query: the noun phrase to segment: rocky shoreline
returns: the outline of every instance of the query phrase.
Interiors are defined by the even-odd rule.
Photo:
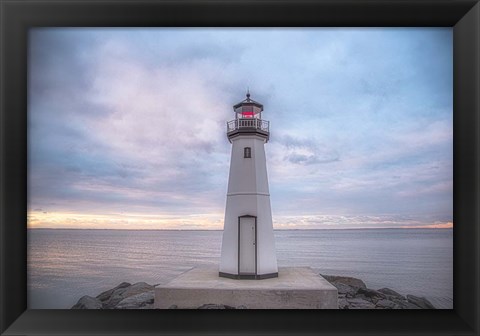
[[[356,278],[343,276],[327,275],[321,275],[338,289],[338,303],[339,309],[436,309],[426,298],[411,295],[402,295],[391,289],[387,288],[377,289],[369,289],[362,280]],[[154,291],[155,285],[150,285],[144,282],[140,282],[133,284],[122,282],[121,284],[94,297],[88,296],[84,296],[70,309],[153,309],[155,296]],[[236,307],[206,303],[196,309],[248,309],[248,307],[242,306]],[[172,306],[171,309],[176,309],[176,306]]]
[[[383,288],[376,290],[368,288],[362,280],[350,277],[326,275],[321,275],[328,281],[338,289],[338,301],[339,309],[436,309],[426,298],[409,295],[404,296],[389,288]]]

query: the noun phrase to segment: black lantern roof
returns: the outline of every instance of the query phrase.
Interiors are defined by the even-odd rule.
[[[261,111],[259,112],[263,111],[263,106],[261,103],[257,102],[250,98],[250,94],[248,90],[247,92],[246,97],[247,98],[233,106],[233,108],[236,112],[237,110],[237,109],[243,106],[254,106],[256,107]]]

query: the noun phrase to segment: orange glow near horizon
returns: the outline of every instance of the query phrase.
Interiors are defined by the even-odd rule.
[[[141,230],[176,229],[206,229],[222,229],[223,225],[223,214],[198,214],[178,216],[179,215],[168,215],[160,214],[156,215],[130,214],[83,214],[64,212],[40,212],[32,211],[28,213],[27,227],[30,228],[95,229],[137,229]]]
[[[122,213],[98,214],[91,214],[67,212],[54,212],[28,211],[27,228],[32,229],[41,228],[64,229],[115,229],[140,230],[223,230],[224,213],[179,215],[163,214],[136,214],[132,213],[126,214]],[[428,224],[403,225],[399,223],[387,222],[378,223],[374,226],[367,226],[361,222],[355,222],[345,223],[335,220],[326,221],[318,218],[316,223],[309,222],[314,216],[275,216],[274,221],[274,229],[371,229],[378,228],[425,229],[449,229],[454,227],[452,222]]]
[[[401,228],[413,228],[426,229],[449,229],[453,228],[453,222],[448,222],[446,223],[437,223],[425,225],[409,226],[404,226]]]

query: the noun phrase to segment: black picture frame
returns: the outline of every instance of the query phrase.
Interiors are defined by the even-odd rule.
[[[118,335],[169,334],[289,334],[378,335],[382,334],[409,335],[479,335],[479,199],[479,186],[480,4],[475,0],[328,0],[272,1],[232,0],[223,2],[214,0],[140,1],[125,0],[121,1],[24,1],[0,0],[1,47],[1,116],[0,232],[1,236],[0,331],[3,335],[93,335],[114,334]],[[27,228],[27,50],[28,28],[40,26],[90,26],[94,27],[117,26],[207,26],[306,27],[329,26],[347,27],[358,26],[434,26],[453,27],[454,45],[454,310],[366,310],[348,311],[285,310],[277,311],[225,310],[181,311],[177,310],[115,311],[27,310]]]

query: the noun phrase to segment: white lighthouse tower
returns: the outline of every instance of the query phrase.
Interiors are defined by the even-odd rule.
[[[278,270],[275,249],[269,190],[266,166],[265,144],[269,139],[269,122],[261,119],[263,105],[251,99],[247,91],[246,99],[234,106],[235,118],[227,123],[227,136],[232,146],[230,167],[220,265],[219,269],[207,267],[195,267],[167,283],[155,286],[155,309],[168,309],[174,306],[183,309],[201,308],[206,303],[236,307],[242,306],[251,309],[338,309],[338,289],[309,267],[285,267]],[[231,280],[233,279],[255,279],[253,280]]]
[[[227,136],[232,145],[230,169],[227,196],[219,275],[223,277],[238,279],[262,279],[278,277],[278,271],[275,248],[269,190],[266,166],[266,158],[264,146],[269,139],[269,122],[261,118],[263,105],[251,99],[248,91],[245,100],[233,106],[235,113],[235,119],[227,122]]]

